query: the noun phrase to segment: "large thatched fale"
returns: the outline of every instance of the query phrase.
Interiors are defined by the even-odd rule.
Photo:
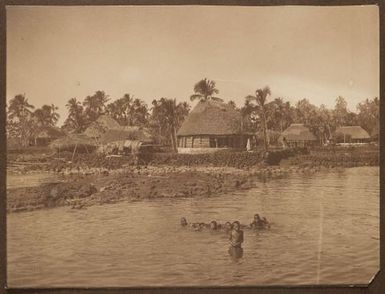
[[[310,145],[314,145],[317,141],[317,139],[315,135],[303,124],[291,124],[281,135],[279,139],[279,140],[284,146],[291,147],[305,147]]]
[[[73,152],[75,151],[81,153],[94,151],[97,147],[93,139],[90,138],[83,134],[70,134],[66,136],[58,139],[51,142],[50,147],[60,152],[61,151],[66,151]]]
[[[337,143],[361,143],[366,142],[370,140],[370,136],[366,130],[365,130],[360,126],[343,126],[345,127],[340,127],[336,129],[335,134],[335,136]]]
[[[178,141],[178,148],[182,149],[185,148],[245,148],[247,140],[247,136],[242,133],[242,118],[240,112],[235,109],[232,106],[219,101],[214,101],[211,100],[203,102],[199,102],[188,116],[177,133]]]
[[[118,122],[111,117],[107,115],[101,115],[97,120],[91,123],[91,125],[82,133],[87,136],[96,140],[100,139],[100,137],[108,130],[121,128]]]

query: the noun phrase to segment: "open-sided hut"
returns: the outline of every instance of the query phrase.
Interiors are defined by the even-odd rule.
[[[35,136],[33,144],[35,145],[42,146],[48,146],[50,142],[51,142],[57,139],[65,136],[65,134],[60,128],[56,127],[51,127],[47,126],[39,130],[39,131]]]
[[[108,115],[100,115],[98,119],[90,124],[90,126],[82,133],[85,135],[89,137],[94,139],[97,143],[104,133],[112,129],[116,129],[120,128],[120,126],[118,122]]]
[[[136,146],[140,147],[144,143],[152,143],[152,139],[151,136],[147,130],[143,128],[132,126],[125,126],[117,129],[113,129],[109,130],[102,135],[99,139],[99,145],[98,152],[105,153],[132,153],[132,150],[136,150]],[[132,142],[140,142],[140,144],[135,144]]]
[[[222,102],[209,100],[204,102],[199,102],[190,113],[182,125],[177,134],[178,142],[178,152],[184,153],[205,152],[215,151],[219,148],[231,148],[242,149],[246,148],[246,144],[248,136],[242,133],[242,118],[240,112],[235,109],[231,106]]]
[[[67,151],[75,153],[77,152],[82,153],[88,153],[93,151],[96,149],[96,145],[92,139],[83,134],[69,134],[64,137],[58,139],[51,142],[50,147],[54,149],[58,152],[65,151]]]
[[[280,142],[286,147],[304,147],[311,146],[315,144],[316,144],[317,140],[316,136],[303,124],[292,124],[284,131],[283,131],[279,139]]]
[[[360,126],[344,126],[336,129],[335,134],[336,142],[339,143],[362,143],[370,141],[370,136],[366,130],[365,130]]]

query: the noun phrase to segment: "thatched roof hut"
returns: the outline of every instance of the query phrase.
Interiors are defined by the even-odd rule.
[[[343,126],[345,127],[340,127],[336,129],[335,134],[337,141],[342,142],[362,142],[370,139],[370,136],[366,130],[365,130],[360,126]]]
[[[108,130],[121,128],[118,122],[108,115],[100,115],[98,119],[90,124],[90,126],[82,133],[91,138],[98,139]]]
[[[126,127],[121,127],[109,130],[100,136],[100,143],[105,144],[112,142],[118,141],[131,140],[137,140],[143,142],[151,142],[153,141],[151,136],[149,132],[144,128],[142,128],[134,126],[124,126]]]
[[[308,145],[314,144],[317,140],[317,137],[303,124],[292,124],[284,131],[283,131],[279,139],[280,142],[291,147],[304,147]]]
[[[50,127],[48,126],[43,128],[37,133],[36,137],[38,138],[55,139],[65,136],[65,134],[60,128],[56,127]]]
[[[40,129],[34,137],[34,144],[37,145],[47,145],[52,141],[59,138],[63,137],[66,135],[64,131],[57,127],[55,127],[48,126]]]
[[[209,101],[203,102],[199,102],[190,113],[182,125],[178,132],[178,136],[208,135],[230,135],[239,134],[241,131],[241,113],[232,107],[232,106],[219,101]]]
[[[58,151],[67,151],[72,152],[76,150],[76,151],[81,152],[91,152],[95,150],[96,146],[93,140],[85,135],[83,134],[69,134],[64,137],[55,140],[51,142],[50,147]]]
[[[291,124],[281,135],[283,139],[283,136],[286,140],[291,141],[316,141],[317,139],[315,135],[303,124]]]
[[[199,102],[189,114],[179,130],[177,134],[178,140],[178,147],[181,148],[180,152],[186,152],[181,149],[199,148],[203,149],[212,148],[246,148],[247,137],[242,132],[242,118],[241,113],[232,106],[219,101],[210,100],[203,102]]]

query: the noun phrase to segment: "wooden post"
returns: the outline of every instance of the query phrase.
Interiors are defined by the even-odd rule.
[[[76,151],[77,147],[78,144],[76,144],[74,149],[71,161],[72,162]]]

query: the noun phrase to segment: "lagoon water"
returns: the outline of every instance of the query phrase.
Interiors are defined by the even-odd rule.
[[[208,198],[163,199],[121,203],[90,207],[85,210],[73,210],[65,208],[9,214],[7,220],[8,285],[12,287],[82,287],[115,286],[262,285],[333,284],[367,284],[379,269],[379,167],[362,167],[334,171],[322,172],[310,175],[294,174],[286,178],[257,183],[254,189]],[[244,253],[242,258],[235,260],[228,255],[228,240],[224,233],[196,232],[179,227],[179,218],[184,215],[188,221],[208,222],[214,219],[220,222],[237,220],[248,225],[256,212],[269,219],[273,227],[267,231],[254,232],[245,229]]]

